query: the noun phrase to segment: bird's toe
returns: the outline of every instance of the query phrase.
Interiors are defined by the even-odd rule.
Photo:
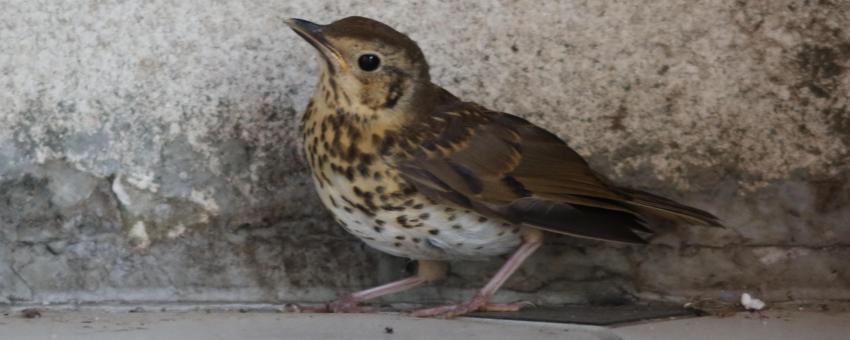
[[[487,304],[487,299],[479,296],[477,296],[466,303],[449,305],[423,309],[418,310],[413,312],[412,315],[416,317],[451,318],[452,318],[470,313],[478,310]]]
[[[335,313],[369,313],[378,311],[378,307],[364,306],[360,305],[358,300],[353,299],[349,298],[342,298],[338,300],[328,304],[328,311]]]
[[[451,318],[465,315],[476,311],[487,312],[515,312],[525,308],[532,307],[535,305],[528,301],[523,301],[511,303],[499,303],[497,304],[489,303],[485,298],[477,297],[468,302],[461,304],[447,305],[417,310],[411,313],[414,317]]]
[[[535,307],[536,305],[529,301],[517,301],[519,302],[507,303],[503,303],[495,304],[489,303],[485,305],[478,309],[478,311],[487,312],[516,312],[522,309],[526,308]]]

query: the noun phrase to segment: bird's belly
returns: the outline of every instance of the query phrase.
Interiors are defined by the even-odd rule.
[[[320,186],[316,181],[316,187],[323,203],[332,213],[339,224],[349,232],[360,238],[369,246],[392,255],[420,260],[468,260],[483,259],[512,252],[521,242],[520,231],[521,227],[503,221],[485,217],[472,211],[440,204],[410,204],[402,209],[378,209],[373,212],[367,212],[351,205],[356,199],[338,188],[345,188],[345,184]],[[428,202],[423,195],[415,194],[413,198],[406,199],[415,202]]]

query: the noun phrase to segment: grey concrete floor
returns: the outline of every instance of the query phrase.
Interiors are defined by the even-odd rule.
[[[26,318],[19,310],[0,316],[0,339],[67,339],[159,339],[163,340],[228,339],[451,339],[659,339],[848,339],[850,335],[850,312],[832,313],[801,311],[769,311],[758,313],[740,313],[725,317],[702,317],[651,321],[612,327],[526,322],[464,318],[451,320],[418,319],[396,314],[304,314],[249,312],[148,312],[134,313],[90,310],[42,311],[38,317]]]
[[[845,340],[850,339],[850,313],[824,313],[801,311],[768,311],[757,313],[742,312],[728,317],[704,317],[674,320],[644,322],[639,324],[616,327],[612,329],[618,338],[631,340],[686,339],[694,340],[709,339],[794,339]]]

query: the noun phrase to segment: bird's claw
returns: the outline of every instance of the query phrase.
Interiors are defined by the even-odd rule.
[[[534,307],[533,303],[525,301],[503,304],[492,304],[488,303],[488,299],[481,297],[477,297],[465,303],[417,310],[411,314],[416,317],[453,318],[477,311],[502,312],[514,312],[527,307]]]
[[[378,307],[365,306],[361,306],[358,300],[347,298],[343,298],[336,301],[332,302],[327,305],[329,312],[336,313],[370,313],[378,311]]]
[[[477,310],[483,312],[516,312],[522,309],[527,308],[532,308],[537,306],[533,302],[527,301],[519,301],[512,303],[490,304],[486,304]]]
[[[293,303],[289,303],[284,306],[283,311],[290,313],[324,313],[328,312],[327,304],[316,306],[307,306]]]
[[[417,310],[411,313],[414,317],[422,317],[443,318],[447,319],[459,316],[478,310],[480,307],[473,306],[467,303],[465,304],[449,305]]]
[[[297,304],[289,304],[284,307],[287,312],[302,313],[369,313],[378,311],[378,307],[364,306],[359,305],[359,301],[346,297],[344,297],[332,302],[317,306],[304,306]]]

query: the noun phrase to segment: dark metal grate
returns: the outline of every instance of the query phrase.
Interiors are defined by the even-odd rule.
[[[530,308],[524,309],[518,312],[479,312],[468,315],[471,317],[497,319],[527,321],[565,323],[595,325],[606,326],[655,319],[675,317],[691,317],[700,315],[700,311],[676,305],[656,304],[643,305],[594,306],[584,305],[568,305],[560,307]]]

